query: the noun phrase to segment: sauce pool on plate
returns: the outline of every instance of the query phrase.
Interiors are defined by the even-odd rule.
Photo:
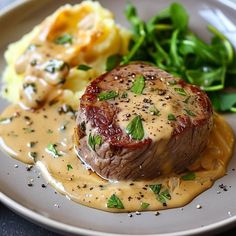
[[[34,111],[24,110],[18,105],[11,105],[2,113],[0,127],[1,146],[7,153],[16,159],[28,164],[35,164],[42,172],[47,181],[60,192],[66,195],[71,199],[81,204],[106,211],[119,212],[150,210],[157,210],[183,206],[189,202],[200,193],[211,187],[215,180],[221,177],[225,174],[228,162],[231,156],[233,144],[233,134],[231,129],[221,116],[214,114],[214,126],[206,148],[197,161],[189,168],[189,172],[179,175],[171,175],[154,179],[151,181],[117,181],[111,182],[103,179],[94,173],[87,169],[77,156],[74,149],[73,132],[75,125],[75,113],[72,107],[68,104],[64,103],[63,97],[59,97],[53,104],[46,104],[42,109]]]

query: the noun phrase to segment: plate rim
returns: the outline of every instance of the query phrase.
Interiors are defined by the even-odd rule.
[[[51,219],[26,207],[18,202],[12,198],[8,197],[7,195],[3,193],[2,189],[0,189],[0,202],[12,210],[19,215],[31,221],[34,223],[55,231],[62,233],[68,233],[76,235],[81,234],[85,235],[98,236],[131,236],[129,235],[136,236],[157,236],[161,235],[166,236],[173,236],[205,234],[216,231],[219,233],[236,225],[236,215],[218,222],[210,224],[206,226],[196,228],[188,230],[180,231],[172,233],[143,234],[124,234],[110,233],[101,231],[97,231],[83,228],[70,225],[71,224],[66,224],[56,220]],[[8,14],[29,3],[36,0],[17,0],[4,7],[0,11],[0,19],[7,16]],[[235,3],[229,0],[216,0],[221,4],[226,6],[236,11],[236,1]],[[111,214],[116,214],[115,212]]]
[[[216,231],[219,233],[226,229],[232,227],[236,220],[236,216],[231,217],[227,219],[209,225],[188,230],[180,231],[172,233],[168,233],[146,234],[125,234],[109,233],[101,231],[96,231],[82,228],[63,223],[46,217],[26,207],[9,197],[1,191],[0,194],[0,202],[2,203],[26,219],[31,220],[37,224],[44,226],[52,230],[57,231],[63,233],[71,233],[76,235],[81,234],[91,236],[157,236],[161,235],[166,236],[174,236],[191,235],[195,235],[206,234],[210,232]],[[118,214],[116,213],[110,213],[113,214]]]

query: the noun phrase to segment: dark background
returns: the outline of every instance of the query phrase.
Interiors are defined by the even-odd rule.
[[[30,222],[19,216],[4,206],[0,203],[0,236],[52,236],[59,236],[59,234],[51,232]],[[17,0],[0,0],[0,10],[9,4]],[[222,236],[222,235],[226,235],[231,236],[236,235],[236,229],[235,229],[228,231],[223,234],[219,234]]]

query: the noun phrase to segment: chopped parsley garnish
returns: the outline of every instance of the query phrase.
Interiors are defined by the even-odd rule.
[[[112,194],[112,196],[108,199],[107,203],[107,207],[110,208],[124,209],[124,206],[121,200],[114,194]]]
[[[168,189],[166,189],[163,191],[161,191],[162,187],[162,184],[156,184],[154,185],[149,185],[150,189],[155,193],[157,200],[161,202],[164,205],[162,206],[166,206],[166,202],[167,200],[171,200],[171,196]]]
[[[156,184],[154,185],[149,185],[150,188],[155,194],[159,194],[162,187],[162,184]]]
[[[97,145],[99,145],[99,147],[102,143],[102,137],[99,135],[92,136],[90,132],[89,136],[88,141],[89,146],[95,151],[96,144]]]
[[[171,121],[176,121],[176,117],[172,114],[168,114],[168,120]]]
[[[167,200],[171,200],[171,195],[170,195],[168,190],[167,189],[162,192],[159,193],[161,194],[158,194],[157,199],[164,205],[162,206],[166,206],[166,202]]]
[[[33,59],[30,63],[31,66],[33,66],[37,65],[37,60],[35,59]]]
[[[127,98],[128,97],[128,93],[125,91],[124,91],[121,96],[121,98]]]
[[[89,66],[84,64],[80,64],[77,68],[79,70],[87,71],[93,68]]]
[[[1,118],[0,120],[0,124],[8,124],[12,122],[13,118],[14,117],[9,117],[5,118]]]
[[[56,148],[58,146],[55,144],[50,144],[52,143],[48,144],[47,149],[50,153],[52,153],[54,157],[58,157],[63,155],[61,154],[60,154]]]
[[[52,74],[56,72],[56,71],[60,71],[64,69],[67,65],[68,67],[68,64],[61,60],[53,59],[51,60],[49,60],[46,64],[46,65],[44,69],[45,71],[50,73]]]
[[[74,114],[75,112],[76,111],[72,108],[73,107],[67,104],[63,104],[62,106],[58,108],[58,113],[61,114],[65,114],[70,112]]]
[[[194,117],[197,115],[190,110],[186,109],[183,110],[187,113],[187,115]]]
[[[140,76],[137,76],[133,83],[132,88],[131,86],[131,91],[134,93],[139,95],[142,94],[143,90],[145,86],[145,79],[142,75],[138,75]]]
[[[180,177],[182,178],[180,179],[188,181],[189,180],[193,180],[197,177],[196,176],[194,172],[189,172],[184,175]]]
[[[54,132],[50,129],[48,129],[47,132],[48,134],[52,134]]]
[[[149,108],[149,112],[153,115],[156,116],[160,115],[160,112],[154,105]]]
[[[168,81],[168,84],[171,85],[176,85],[177,83],[177,81],[175,80],[172,80]]]
[[[134,118],[130,122],[126,128],[126,133],[131,135],[131,137],[135,140],[142,140],[144,136],[144,130],[141,118],[139,115]]]
[[[188,104],[189,100],[191,97],[192,96],[188,96],[183,102],[187,104]]]
[[[31,133],[35,132],[35,130],[29,127],[25,127],[22,129],[26,132],[24,133]]]
[[[142,202],[141,205],[141,209],[147,209],[148,208],[150,204],[145,202]]]
[[[98,98],[100,101],[112,99],[118,96],[118,92],[117,92],[113,90],[105,92],[100,92],[102,93],[98,94]]]
[[[120,64],[122,57],[122,56],[118,54],[113,54],[115,55],[112,55],[107,58],[106,65],[106,71],[110,71]]]
[[[182,88],[176,88],[178,87],[174,88],[174,89],[179,95],[186,96],[187,95],[186,91]]]
[[[69,171],[73,169],[72,165],[71,164],[67,164],[67,170]]]
[[[71,35],[67,33],[63,35],[58,37],[55,41],[56,44],[64,45],[65,44],[72,44],[73,40],[73,39],[72,35]]]

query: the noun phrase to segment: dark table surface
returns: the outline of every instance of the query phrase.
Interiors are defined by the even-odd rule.
[[[0,203],[0,236],[29,236],[33,235],[34,236],[59,236],[59,234],[51,232],[26,220],[20,216],[16,214]],[[0,0],[0,10],[7,5],[17,0]],[[231,236],[236,235],[236,228],[219,235],[224,235]]]

